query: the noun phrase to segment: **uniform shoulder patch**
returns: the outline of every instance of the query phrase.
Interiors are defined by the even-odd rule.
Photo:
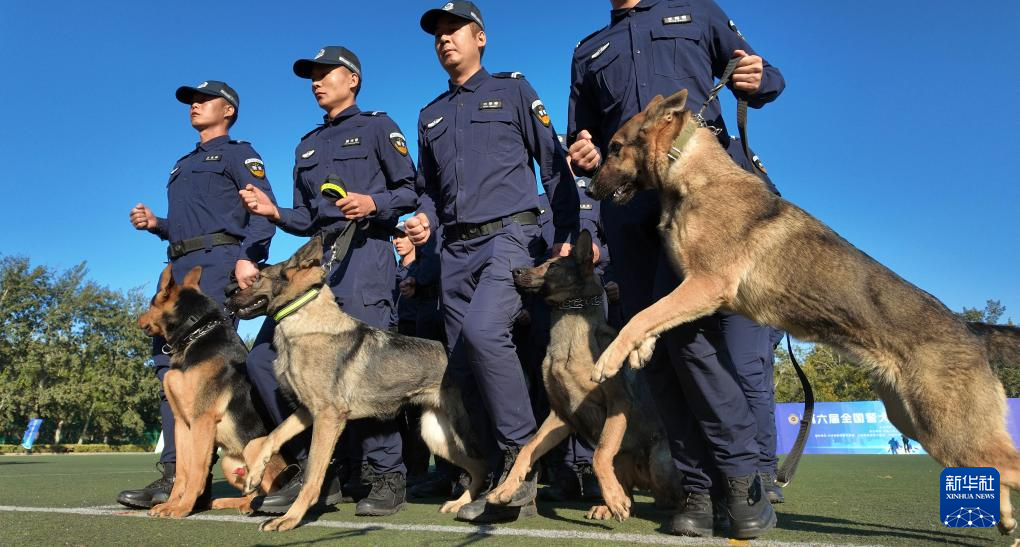
[[[500,72],[492,74],[493,77],[498,78],[526,79],[522,73],[518,72]]]
[[[549,127],[551,122],[550,117],[542,101],[537,99],[531,105],[531,109],[534,114],[542,124],[544,127]]]
[[[367,116],[377,116],[384,115],[387,113],[383,111],[364,111],[360,114]]]
[[[403,156],[408,156],[408,150],[406,140],[403,134],[399,132],[391,132],[389,135],[389,139],[394,148]]]
[[[258,178],[265,178],[265,171],[264,164],[260,158],[249,158],[244,161],[244,165],[252,175]]]

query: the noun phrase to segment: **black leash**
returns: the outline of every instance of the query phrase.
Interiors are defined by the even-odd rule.
[[[336,236],[330,248],[331,255],[328,261],[322,265],[327,277],[334,263],[338,260],[343,260],[348,253],[355,234],[361,227],[358,221],[348,221],[344,228]]]
[[[814,399],[813,390],[807,377],[797,360],[792,349],[791,335],[786,333],[787,343],[790,359],[799,378],[804,392],[804,409],[797,437],[794,444],[777,473],[776,484],[785,487],[791,482],[806,445],[810,428],[813,420]]]
[[[737,120],[738,132],[744,154],[757,176],[764,176],[763,172],[751,154],[747,134],[747,120],[748,100],[740,93],[734,93],[737,100]],[[723,72],[718,83],[711,89],[699,112],[694,117],[701,126],[712,128],[718,135],[719,129],[709,125],[703,117],[704,112],[712,101],[717,99],[719,93],[729,82],[735,69],[742,58],[738,57],[730,60]]]

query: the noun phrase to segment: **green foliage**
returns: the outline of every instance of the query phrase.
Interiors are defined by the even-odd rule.
[[[108,444],[45,444],[41,445],[33,445],[32,454],[57,453],[98,453],[121,452],[151,452],[153,448],[151,445],[125,444],[108,445]],[[24,454],[29,453],[21,445],[6,445],[0,444],[0,455],[5,454]]]
[[[962,311],[957,313],[960,318],[966,321],[977,322],[982,322],[990,324],[1000,324],[1000,318],[1004,315],[1006,308],[999,300],[988,299],[984,309],[981,309],[964,307]],[[1013,325],[1011,317],[1005,324]]]
[[[30,417],[42,417],[44,421],[39,441],[82,442],[95,438],[108,442],[139,438],[146,428],[158,423],[158,383],[151,369],[142,365],[148,359],[150,342],[136,325],[136,319],[146,303],[139,291],[118,292],[86,280],[87,269],[84,262],[61,273],[42,266],[31,266],[27,257],[0,257],[0,433],[9,438],[19,438]]]

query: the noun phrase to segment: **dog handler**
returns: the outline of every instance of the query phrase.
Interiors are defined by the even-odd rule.
[[[433,225],[443,224],[444,239],[441,251],[441,286],[451,374],[458,383],[490,463],[490,489],[502,480],[522,446],[529,441],[537,429],[524,376],[511,336],[512,325],[522,306],[510,272],[515,268],[532,267],[544,244],[538,222],[538,203],[533,162],[540,167],[542,181],[554,209],[555,253],[567,253],[578,230],[578,195],[546,108],[520,73],[488,73],[480,64],[487,39],[480,10],[470,1],[456,1],[426,12],[419,21],[423,30],[434,37],[434,46],[439,62],[449,76],[449,88],[421,111],[418,128],[420,172],[416,183],[422,211],[405,222],[405,229],[416,246],[426,242]],[[461,508],[456,518],[476,523],[501,522],[536,514],[534,471],[506,507],[486,504],[485,495]]]
[[[670,533],[694,536],[713,535],[713,507],[708,491],[714,487],[725,499],[723,515],[731,520],[731,534],[738,538],[754,537],[775,526],[775,515],[762,488],[763,476],[771,487],[776,465],[771,333],[775,332],[738,315],[721,313],[667,332],[646,370],[669,435],[672,457],[685,478],[686,499],[668,526]],[[574,51],[568,123],[574,169],[593,171],[608,152],[610,139],[622,124],[645,108],[656,95],[669,96],[685,87],[689,92],[688,105],[699,108],[732,57],[742,57],[728,86],[756,109],[775,99],[786,85],[779,71],[757,56],[731,19],[711,0],[668,1],[654,0],[611,0],[610,24],[582,40]],[[657,195],[648,190],[621,207],[606,199],[602,213],[627,318],[631,317],[676,287],[680,281],[663,252],[656,228],[660,217]],[[727,135],[718,101],[713,101],[703,115],[708,124],[720,129],[719,140],[738,164],[752,171],[752,159],[745,156],[741,144]],[[726,484],[714,484],[708,471],[716,467]]]
[[[178,284],[193,267],[202,266],[201,291],[222,305],[231,270],[242,282],[251,282],[257,275],[257,264],[267,258],[271,238],[276,230],[266,219],[250,215],[236,197],[236,191],[249,185],[260,189],[271,203],[275,200],[266,176],[263,161],[248,142],[229,139],[228,131],[237,120],[239,104],[238,93],[224,82],[209,80],[192,87],[182,86],[176,90],[176,100],[189,105],[190,122],[201,138],[195,149],[174,163],[167,185],[168,209],[166,218],[156,217],[150,208],[140,203],[130,210],[130,222],[137,230],[145,230],[171,243],[167,251],[174,279]],[[173,414],[161,387],[160,400],[164,446],[160,461],[164,476],[142,489],[122,491],[116,501],[131,507],[148,508],[166,501],[172,488],[176,469],[176,455]],[[161,337],[154,337],[151,356],[160,382],[169,369],[169,356],[162,351],[166,341]],[[210,492],[208,486],[202,496],[206,500]]]
[[[314,58],[297,60],[292,68],[297,76],[311,80],[311,91],[324,112],[324,124],[305,135],[295,150],[293,209],[278,208],[256,186],[250,186],[240,193],[250,212],[265,216],[286,232],[300,236],[324,235],[324,261],[337,234],[351,221],[367,218],[367,228],[358,231],[346,258],[336,261],[327,279],[342,311],[373,327],[386,330],[390,322],[396,266],[389,237],[402,214],[413,211],[416,201],[414,186],[415,172],[402,132],[384,112],[360,110],[355,102],[363,81],[360,61],[352,51],[340,46],[326,46]],[[347,425],[341,444],[358,460],[367,459],[371,492],[357,503],[357,516],[391,515],[404,507],[406,469],[402,459],[400,436],[394,421],[356,420]],[[281,404],[272,364],[276,354],[272,343],[275,321],[267,317],[247,361],[248,371],[277,425],[291,412]],[[260,512],[285,513],[299,494],[304,478],[301,472],[290,483],[261,501]],[[338,200],[322,196],[321,187],[328,180],[336,181],[337,176],[346,188],[346,196]],[[338,481],[333,479],[323,497],[328,504],[340,502]],[[301,436],[305,443],[295,456],[300,460],[307,459],[308,435]]]

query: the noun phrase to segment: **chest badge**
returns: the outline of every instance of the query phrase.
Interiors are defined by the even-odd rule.
[[[307,159],[311,157],[315,153],[315,149],[311,149],[301,154],[301,158],[303,159]]]
[[[541,100],[536,100],[531,104],[531,108],[533,112],[538,119],[544,127],[549,127],[551,122],[550,117],[544,105]]]
[[[502,101],[497,99],[493,99],[495,100],[490,100],[482,101],[479,106],[479,110],[494,109],[502,109]]]
[[[394,148],[403,156],[407,156],[408,152],[407,144],[404,135],[398,132],[391,132],[389,136],[390,141]]]
[[[608,47],[609,47],[610,43],[611,42],[606,42],[606,43],[598,48],[590,57],[590,59],[595,59],[605,52]]]
[[[444,118],[441,115],[440,117],[434,120],[433,120],[426,125],[426,129],[430,129],[434,127],[443,121]]]
[[[265,177],[265,170],[263,162],[258,158],[250,158],[243,161],[246,167],[252,175],[260,179]]]
[[[669,16],[661,18],[664,25],[673,24],[684,24],[692,22],[692,16],[689,14],[682,14],[680,15]]]
[[[212,155],[208,155],[202,160],[208,162],[213,161],[219,161],[223,158],[221,154],[214,154]]]
[[[346,138],[342,146],[344,147],[361,145],[360,144],[360,137],[348,137],[350,138]]]

